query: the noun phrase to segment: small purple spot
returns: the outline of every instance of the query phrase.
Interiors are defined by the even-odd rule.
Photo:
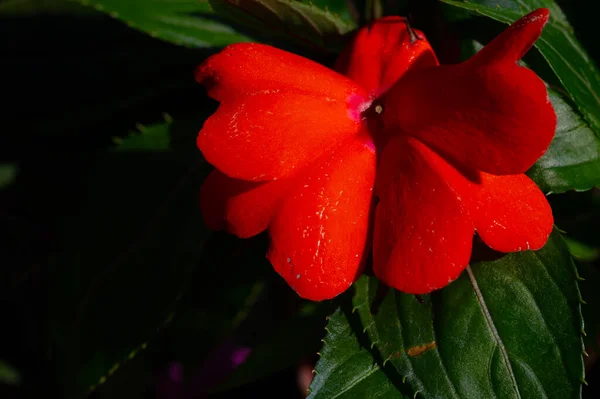
[[[245,361],[251,352],[251,348],[244,347],[240,347],[234,351],[231,356],[231,360],[232,368],[236,368]]]
[[[183,366],[181,362],[176,361],[176,362],[171,363],[171,364],[168,368],[168,374],[171,381],[178,383],[182,383],[183,381]]]

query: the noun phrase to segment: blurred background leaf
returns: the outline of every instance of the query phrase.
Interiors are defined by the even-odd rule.
[[[577,259],[583,261],[592,261],[597,260],[600,256],[600,250],[599,248],[582,242],[565,236],[565,241],[571,254]]]
[[[17,385],[21,383],[21,377],[18,371],[11,366],[11,365],[0,359],[0,383],[12,385]]]
[[[126,1],[120,0],[76,0],[85,5],[90,5],[96,9],[124,22],[129,26],[147,33],[153,37],[176,44],[195,48],[219,46],[250,40],[248,38],[238,33],[226,24],[222,23],[213,13],[207,0],[130,0]]]
[[[50,308],[49,312],[57,362],[62,365],[57,374],[64,379],[66,388],[70,388],[70,381],[76,380],[80,394],[103,381],[113,368],[155,335],[171,318],[177,304],[186,289],[190,274],[197,268],[202,248],[208,236],[197,206],[197,185],[211,168],[201,159],[189,166],[170,153],[130,153],[116,152],[100,156],[97,165],[86,179],[90,184],[80,199],[83,205],[75,212],[65,215],[64,228],[51,271]]]
[[[0,164],[0,190],[8,186],[13,183],[18,173],[18,169],[17,165],[13,164]]]
[[[117,145],[115,150],[120,151],[164,151],[169,150],[171,139],[169,132],[172,122],[172,118],[168,115],[164,114],[165,122],[148,126],[138,124],[137,127],[138,132],[133,132],[122,138],[115,138],[114,141]]]

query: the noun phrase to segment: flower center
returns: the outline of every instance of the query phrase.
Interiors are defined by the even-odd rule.
[[[376,100],[362,113],[361,117],[362,121],[366,124],[368,133],[372,140],[376,148],[382,148],[388,138],[384,130],[383,125],[382,115],[385,111],[385,106]]]
[[[385,109],[384,105],[377,99],[367,99],[361,96],[353,95],[348,98],[348,116],[353,120],[362,124],[367,128],[365,130],[375,146],[385,143],[387,139],[383,129],[383,125],[381,115],[384,113]]]
[[[368,99],[356,94],[352,94],[347,98],[348,111],[348,115],[353,121],[360,122],[364,117],[366,112],[371,106],[372,102]]]
[[[369,123],[379,119],[381,115],[385,110],[382,103],[375,100],[361,113],[361,120],[365,120]]]

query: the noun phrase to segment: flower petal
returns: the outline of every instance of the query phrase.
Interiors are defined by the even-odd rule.
[[[329,69],[309,59],[266,45],[251,43],[241,43],[228,46],[221,52],[210,57],[195,70],[196,80],[207,87],[208,92],[211,97],[220,101],[237,99],[251,95],[262,94],[274,92],[285,93],[291,92],[344,100],[351,94],[356,92],[357,86],[348,79]]]
[[[198,136],[197,143],[205,158],[219,170],[230,177],[246,180],[269,180],[290,177],[319,157],[359,131],[360,123],[350,118],[348,108],[344,101],[333,98],[319,98],[311,95],[278,93],[257,95],[232,102],[223,102],[217,111],[205,123]]]
[[[200,190],[200,207],[206,225],[213,230],[225,230],[241,238],[247,238],[259,234],[267,228],[281,201],[292,183],[289,179],[266,182],[251,182],[230,178],[215,169],[206,179]]]
[[[376,156],[373,146],[361,140],[357,140],[320,161],[318,165],[298,181],[298,189],[284,200],[269,229],[271,241],[268,257],[276,270],[301,297],[313,300],[321,300],[331,298],[345,291],[359,275],[362,270],[369,247],[369,217],[372,204],[372,192],[375,178]]]
[[[553,227],[553,220],[552,211],[545,196],[530,178],[525,175],[496,176],[483,173],[481,175],[482,180],[474,196],[476,200],[474,208],[471,212],[475,227],[479,235],[486,244],[493,249],[502,252],[509,252],[525,250],[536,250],[545,245]]]
[[[516,64],[517,60],[539,36],[548,17],[542,10],[525,17],[514,24],[470,60],[459,65],[443,66],[409,72],[389,90],[382,100],[385,110],[382,115],[385,128],[389,131],[401,130],[417,138],[435,150],[473,168],[494,174],[516,174],[525,172],[547,149],[554,135],[556,124],[556,116],[548,97],[544,82],[533,72]]]
[[[394,16],[379,19],[370,25],[361,29],[339,57],[336,63],[336,70],[348,77],[358,84],[375,98],[382,94],[410,68],[417,68],[429,67],[437,65],[437,59],[430,45],[421,32],[410,28],[405,18]]]
[[[548,21],[551,12],[545,8],[541,8],[531,12],[512,24],[483,48],[471,61],[482,63],[482,64],[500,62],[514,63],[521,59],[533,45],[541,34],[544,26]]]
[[[474,231],[465,203],[453,188],[454,183],[463,184],[464,177],[443,159],[417,140],[405,137],[392,137],[384,149],[377,174],[376,193],[380,200],[376,209],[373,248],[373,266],[375,275],[387,285],[408,293],[423,294],[441,288],[456,279],[469,262]]]

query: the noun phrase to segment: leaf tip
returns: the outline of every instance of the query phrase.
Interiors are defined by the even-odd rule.
[[[554,229],[556,229],[559,233],[564,234],[568,234],[567,231],[564,230],[555,225],[554,224]],[[548,195],[552,194],[552,192],[549,192]]]
[[[165,112],[161,115],[163,115],[163,119],[169,124],[171,124],[173,121],[173,119],[171,115]]]

